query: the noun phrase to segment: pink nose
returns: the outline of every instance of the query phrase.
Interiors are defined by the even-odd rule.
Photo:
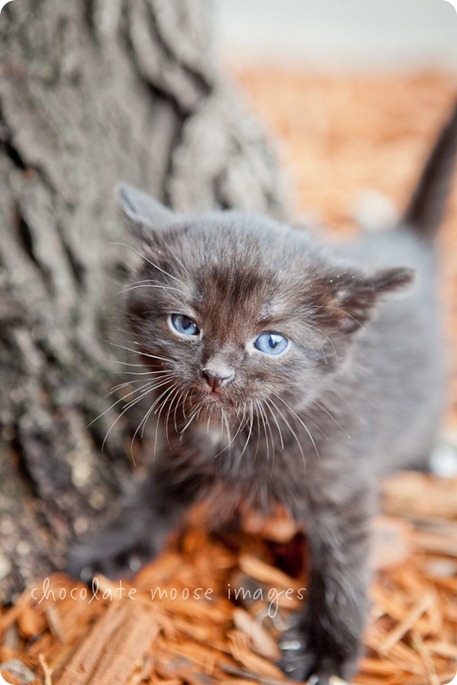
[[[226,385],[234,378],[235,374],[233,371],[226,369],[216,370],[205,368],[202,371],[204,377],[207,383],[213,392],[216,392],[220,389]]]

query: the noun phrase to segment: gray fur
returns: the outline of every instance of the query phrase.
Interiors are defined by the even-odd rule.
[[[139,239],[146,239],[152,228],[158,230],[168,227],[173,220],[175,219],[176,215],[147,194],[134,187],[127,184],[119,184],[116,189],[116,193],[132,231]]]
[[[366,235],[346,244],[320,245],[306,233],[261,216],[227,211],[183,219],[131,190],[120,195],[127,217],[140,226],[144,260],[135,281],[151,287],[131,287],[126,314],[140,358],[151,372],[170,372],[169,384],[158,388],[161,421],[168,434],[168,445],[155,456],[146,479],[141,482],[115,522],[95,540],[85,542],[73,551],[72,568],[75,573],[86,567],[113,575],[124,572],[132,553],[144,559],[153,556],[191,503],[203,498],[212,502],[214,526],[249,505],[267,512],[277,501],[285,506],[308,533],[313,565],[307,600],[296,621],[282,640],[284,668],[291,678],[302,679],[314,674],[323,685],[333,673],[349,679],[357,664],[367,609],[368,551],[371,519],[375,511],[378,476],[395,468],[425,467],[443,410],[443,377],[441,340],[435,282],[435,254],[424,221],[442,216],[443,182],[448,188],[451,169],[448,147],[454,154],[457,124],[455,115],[445,137],[449,146],[436,147],[403,224],[395,230]],[[262,356],[251,343],[263,331],[279,332],[291,341],[290,349],[278,358]],[[195,320],[203,337],[188,340],[173,333],[166,317],[175,312]],[[234,377],[215,393],[204,379],[207,367]],[[300,649],[287,649],[298,640]]]

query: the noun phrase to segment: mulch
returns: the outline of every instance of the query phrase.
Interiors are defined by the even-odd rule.
[[[175,536],[163,554],[131,580],[113,581],[100,577],[92,589],[61,574],[38,580],[10,606],[0,609],[0,671],[6,681],[15,685],[199,684],[215,683],[276,685],[288,682],[277,666],[277,637],[306,591],[308,569],[295,566],[299,550],[306,557],[306,541],[283,511],[268,520],[247,514],[240,533],[215,537],[204,530],[204,510],[195,510],[185,530]],[[311,215],[342,232],[352,230],[357,196],[361,189],[382,191],[401,208],[417,173],[419,163],[455,95],[455,77],[441,74],[339,78],[262,69],[236,72],[240,82],[273,132],[282,138],[280,154],[296,186],[295,213]],[[354,682],[367,685],[437,685],[451,682],[457,671],[457,478],[442,479],[415,472],[394,475],[382,484],[382,515],[376,521],[372,554],[373,581],[370,593],[372,605],[364,640],[365,654]],[[443,288],[448,307],[450,336],[457,335],[456,187],[441,239],[444,268]],[[452,394],[454,411],[449,413],[449,424],[454,425],[457,390],[455,383]]]
[[[212,683],[277,685],[288,682],[278,667],[277,636],[306,593],[306,569],[293,569],[298,548],[306,545],[293,523],[280,511],[275,518],[261,519],[252,513],[245,520],[241,534],[216,539],[203,530],[204,511],[195,511],[190,526],[170,543],[166,551],[132,580],[112,581],[100,576],[90,589],[60,573],[40,580],[0,615],[0,670],[7,681],[14,684],[76,685],[143,684],[192,685]],[[377,519],[372,550],[373,581],[370,594],[372,606],[364,641],[366,651],[354,682],[366,685],[437,685],[450,682],[457,671],[457,479],[440,479],[417,473],[403,473],[386,480],[382,487],[383,515]]]

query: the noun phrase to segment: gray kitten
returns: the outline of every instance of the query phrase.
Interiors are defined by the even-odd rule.
[[[135,188],[120,186],[119,198],[133,232],[141,242],[143,261],[128,296],[127,319],[145,371],[146,388],[156,393],[150,412],[158,413],[166,441],[153,460],[146,477],[123,508],[119,517],[104,532],[74,547],[70,566],[73,573],[100,571],[111,576],[125,572],[133,555],[145,560],[154,556],[192,503],[203,498],[211,501],[215,525],[247,505],[266,511],[275,503],[282,503],[307,533],[313,562],[306,602],[293,625],[282,639],[282,666],[293,680],[313,676],[323,685],[333,673],[349,680],[356,667],[367,610],[368,552],[371,519],[376,508],[379,475],[396,468],[424,467],[432,448],[443,407],[443,369],[436,294],[434,237],[443,215],[457,144],[457,107],[437,140],[403,220],[391,230],[361,235],[354,241],[324,247],[305,232],[258,215],[221,211],[190,218],[175,214]]]

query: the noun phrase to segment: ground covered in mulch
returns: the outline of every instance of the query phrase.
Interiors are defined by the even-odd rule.
[[[276,639],[288,617],[306,593],[306,568],[296,567],[297,551],[306,551],[306,542],[283,513],[270,521],[248,516],[239,535],[222,538],[209,537],[203,530],[204,511],[196,511],[188,529],[177,536],[157,561],[143,569],[135,579],[118,582],[100,578],[92,590],[61,575],[38,580],[11,607],[0,610],[0,670],[7,682],[52,685],[165,684],[170,685],[212,683],[273,685],[287,682],[277,666]],[[373,190],[386,194],[398,208],[403,206],[421,160],[455,94],[455,79],[447,75],[381,76],[350,79],[262,69],[236,73],[258,112],[280,139],[280,154],[296,188],[295,215],[322,220],[338,231],[351,231],[356,216],[372,217],[374,207],[387,216],[392,209]],[[382,491],[383,514],[375,526],[372,560],[374,578],[371,590],[372,607],[365,636],[366,651],[355,682],[365,685],[437,685],[450,682],[457,671],[457,481],[411,473],[397,475],[384,483]],[[448,329],[452,340],[457,332],[455,306],[457,299],[457,187],[441,238],[445,297],[451,314]],[[449,413],[449,425],[454,423],[455,411]],[[457,392],[452,393],[454,409]]]
[[[243,532],[232,538],[218,539],[207,536],[199,524],[205,512],[195,512],[192,526],[175,540],[156,562],[144,568],[134,580],[110,581],[100,577],[90,589],[60,574],[35,582],[10,609],[0,614],[0,672],[13,684],[80,685],[145,684],[192,685],[212,683],[277,685],[288,682],[276,664],[278,657],[276,638],[306,592],[306,569],[294,569],[298,549],[306,545],[292,522],[284,516],[262,521],[253,515],[245,519]],[[386,514],[376,522],[372,558],[375,577],[371,590],[372,607],[365,637],[366,654],[355,682],[365,685],[437,685],[450,682],[457,670],[457,479],[439,480],[426,475],[410,473],[395,476],[383,485],[383,509]]]

